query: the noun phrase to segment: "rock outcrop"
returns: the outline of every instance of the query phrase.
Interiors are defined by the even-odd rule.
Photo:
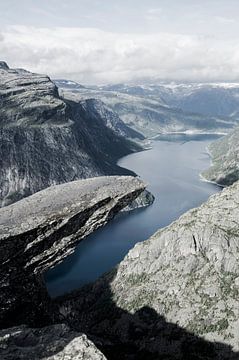
[[[188,212],[166,228],[160,230],[148,240],[136,245],[114,271],[104,276],[95,283],[68,297],[64,297],[57,303],[63,318],[68,320],[73,326],[81,328],[84,332],[110,340],[112,349],[124,348],[126,353],[132,351],[132,359],[144,358],[157,359],[161,358],[180,359],[239,359],[239,309],[238,305],[239,285],[239,181],[220,193],[212,196],[205,204]],[[128,359],[122,351],[122,358]]]
[[[84,334],[77,333],[71,330],[65,324],[59,324],[37,329],[33,329],[23,326],[7,329],[0,331],[0,350],[1,360],[14,360],[18,359],[25,360],[64,360],[106,360],[106,358]]]
[[[144,190],[133,202],[121,210],[123,212],[128,212],[133,210],[143,208],[152,205],[155,199],[152,193],[151,194],[148,190]]]
[[[210,168],[202,173],[203,177],[210,181],[215,182],[223,186],[227,186],[232,184],[239,179],[239,128],[237,128],[226,136],[212,143],[209,147],[209,152],[212,159],[212,164]]]
[[[57,317],[51,300],[48,295],[42,276],[45,271],[60,262],[67,256],[73,252],[78,242],[107,222],[118,212],[134,200],[145,188],[145,184],[139,179],[132,177],[100,177],[50,187],[16,203],[0,209],[0,315],[0,328],[21,324],[31,324],[39,326],[53,322]]]
[[[134,151],[142,149],[141,147],[117,134],[103,117],[103,112],[97,114],[97,109],[92,107],[91,101],[82,103],[70,101],[60,98],[57,87],[47,76],[31,73],[21,69],[9,69],[6,63],[1,62],[0,69],[0,197],[0,206],[4,206],[52,185],[68,182],[83,178],[105,175],[132,174],[133,173],[116,165],[117,160],[121,157]]]

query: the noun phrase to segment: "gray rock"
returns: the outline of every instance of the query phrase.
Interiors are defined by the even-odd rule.
[[[67,256],[73,252],[78,242],[98,228],[108,222],[114,215],[131,202],[144,190],[146,185],[139,179],[132,177],[100,177],[50,187],[7,207],[0,209],[0,305],[0,321],[1,327],[24,323],[38,325],[47,324],[55,319],[54,307],[47,293],[42,275],[46,270],[60,262]]]
[[[40,360],[42,359],[49,360],[105,360],[106,358],[84,334],[78,333],[71,330],[64,324],[60,324],[38,329],[32,329],[25,326],[16,327],[0,331],[0,354],[1,360]]]
[[[212,164],[210,168],[202,173],[202,176],[209,181],[215,182],[223,186],[227,186],[232,184],[239,179],[239,128],[236,128],[230,133],[226,136],[214,142],[210,145],[208,150],[210,155],[212,159]]]
[[[154,198],[153,194],[148,191],[149,190],[144,190],[133,202],[121,210],[121,212],[126,212],[141,208],[147,207],[153,204],[155,198]]]
[[[188,346],[188,338],[203,343],[195,346],[194,350],[201,346],[200,354],[194,359],[237,359],[239,355],[239,312],[238,301],[239,289],[238,285],[239,269],[239,181],[232,186],[213,196],[203,205],[188,212],[166,228],[160,230],[148,240],[136,245],[114,271],[104,276],[91,286],[59,301],[60,312],[74,325],[92,333],[112,338],[117,337],[117,341],[153,353],[163,356],[171,355],[173,359],[183,359]],[[203,351],[207,351],[203,356]]]
[[[111,122],[104,118],[108,113],[99,107],[94,107],[90,100],[81,103],[60,99],[57,88],[47,76],[34,74],[21,69],[10,69],[3,63],[0,69],[0,203],[0,207],[10,204],[20,199],[52,185],[73,181],[79,179],[103,175],[133,174],[133,173],[116,165],[117,160],[121,157],[142,148],[140,146],[127,140],[112,130]]]
[[[0,67],[0,126],[21,125],[60,124],[67,124],[69,120],[66,113],[66,104],[59,97],[56,85],[52,82],[48,76],[36,74],[18,69],[9,69],[7,65]]]
[[[0,69],[8,70],[9,68],[6,62],[2,61],[0,61]]]
[[[130,138],[136,140],[134,141],[144,140],[144,136],[130,127],[125,124],[118,115],[118,114],[100,100],[92,98],[87,99],[79,101],[79,102],[83,108],[90,112],[92,117],[98,117],[100,116],[103,120],[106,126],[116,133],[117,135],[122,136],[126,138]],[[64,98],[70,100],[76,100],[76,97],[70,92],[66,92]]]

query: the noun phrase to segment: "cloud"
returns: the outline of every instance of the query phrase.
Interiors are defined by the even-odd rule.
[[[214,19],[218,22],[222,24],[231,24],[236,23],[236,20],[234,18],[230,18],[219,16],[215,16]]]
[[[165,33],[147,34],[120,34],[107,32],[96,29],[78,28],[40,28],[20,26],[14,26],[2,31],[3,39],[0,43],[1,60],[6,60],[11,67],[22,67],[38,73],[46,73],[55,78],[62,77],[78,80],[83,83],[103,83],[124,82],[146,78],[161,78],[165,79],[197,81],[239,80],[239,41],[220,41],[215,38],[210,37],[182,35]]]
[[[160,18],[162,14],[163,11],[162,8],[150,8],[152,9],[148,9],[146,15],[146,19],[149,21],[156,20]]]

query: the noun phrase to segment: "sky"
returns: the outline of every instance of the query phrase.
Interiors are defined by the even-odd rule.
[[[75,80],[85,84],[98,84],[141,81],[159,79],[205,82],[220,81],[239,81],[239,0],[111,0],[16,0],[0,0],[0,60],[6,61],[10,67],[20,67],[36,72],[49,74],[52,78],[63,78]]]

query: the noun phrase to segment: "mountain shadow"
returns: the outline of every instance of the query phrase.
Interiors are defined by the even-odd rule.
[[[79,331],[85,333],[105,355],[107,359],[112,360],[226,360],[239,360],[239,352],[234,352],[231,346],[221,343],[208,341],[197,335],[190,332],[176,324],[167,322],[164,317],[148,306],[144,306],[133,314],[126,311],[118,307],[114,302],[110,286],[117,270],[115,270],[99,279],[96,283],[88,285],[79,290],[58,298],[54,301],[61,313],[59,321],[65,322],[75,331]]]

